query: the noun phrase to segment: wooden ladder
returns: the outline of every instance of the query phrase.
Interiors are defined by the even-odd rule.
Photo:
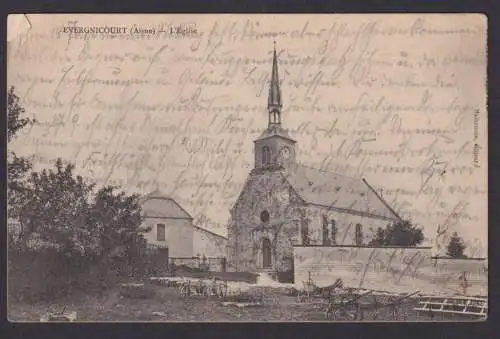
[[[421,296],[418,306],[413,309],[420,312],[431,312],[440,313],[457,314],[471,316],[486,317],[488,308],[487,302],[486,298],[469,297],[465,296],[455,297],[426,296]]]

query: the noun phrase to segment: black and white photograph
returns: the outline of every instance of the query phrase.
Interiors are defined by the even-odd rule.
[[[482,14],[400,14],[10,14],[7,27],[7,243],[7,315],[10,322],[421,322],[485,321],[488,316],[488,192],[487,17]]]

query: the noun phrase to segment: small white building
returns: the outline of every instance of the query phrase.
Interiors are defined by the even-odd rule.
[[[169,257],[174,258],[190,258],[198,256],[210,258],[221,258],[226,256],[226,252],[227,238],[200,227],[194,225],[192,216],[172,198],[157,190],[143,197],[142,205],[143,217],[144,215],[143,227],[147,227],[149,230],[144,236],[149,245],[161,247],[168,247]]]

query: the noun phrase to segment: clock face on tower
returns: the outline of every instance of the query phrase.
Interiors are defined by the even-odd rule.
[[[281,148],[279,154],[281,159],[288,159],[290,157],[291,153],[289,147],[285,146]]]

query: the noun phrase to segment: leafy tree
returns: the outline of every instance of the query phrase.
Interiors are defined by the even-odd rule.
[[[66,252],[77,252],[83,254],[89,251],[90,238],[94,236],[87,226],[87,217],[94,184],[85,182],[82,177],[73,175],[74,165],[68,164],[64,166],[60,158],[56,161],[54,169],[44,169],[40,172],[32,172],[27,181],[29,185],[20,195],[20,206],[18,210],[18,216],[23,226],[23,237],[26,243],[35,237],[47,243],[56,245]]]
[[[458,236],[457,232],[454,232],[451,237],[447,247],[447,256],[451,257],[452,258],[464,258],[467,256],[463,253],[466,247],[464,242],[462,238]]]
[[[117,187],[113,186],[107,186],[100,189],[95,196],[95,200],[89,210],[88,221],[88,225],[91,225],[92,233],[97,237],[98,245],[95,247],[104,261],[113,265],[122,265],[130,268],[136,264],[140,265],[139,260],[144,253],[146,242],[141,233],[147,230],[140,227],[142,221],[140,201],[138,195],[132,195],[128,196],[123,192],[115,192]]]
[[[72,174],[75,168],[73,164],[65,164],[58,158],[53,169],[44,169],[40,172],[33,172],[28,180],[29,187],[22,196],[22,204],[19,215],[25,227],[25,236],[27,241],[33,235],[42,240],[56,245],[65,252],[95,255],[105,257],[132,257],[140,252],[140,248],[144,245],[140,227],[141,221],[141,209],[138,195],[127,196],[124,192],[115,192],[116,187],[108,186],[94,192],[95,184],[84,181],[81,176]]]
[[[26,194],[28,189],[27,184],[26,177],[28,173],[32,168],[31,162],[25,158],[16,156],[15,152],[11,152],[8,158],[7,183],[8,199],[8,217],[15,218],[19,217],[19,207],[22,203],[22,197]]]
[[[11,86],[8,92],[8,118],[7,131],[8,141],[10,142],[19,131],[28,125],[35,123],[37,121],[33,118],[22,117],[25,113],[25,109],[20,105],[20,98],[16,95],[14,86]]]
[[[374,238],[370,241],[369,245],[374,246],[406,246],[408,247],[420,245],[424,239],[424,237],[422,229],[418,227],[413,225],[410,220],[403,220],[398,222],[388,225],[385,229],[380,227],[377,230]]]
[[[18,217],[17,208],[19,206],[22,193],[26,190],[26,174],[32,169],[32,165],[30,161],[23,157],[18,157],[14,152],[10,152],[7,158],[8,165],[7,170],[8,208],[8,213],[9,217]],[[15,93],[15,88],[11,87],[8,92],[7,129],[8,142],[12,141],[21,129],[36,122],[34,119],[23,117],[25,110],[19,103],[20,99]]]

